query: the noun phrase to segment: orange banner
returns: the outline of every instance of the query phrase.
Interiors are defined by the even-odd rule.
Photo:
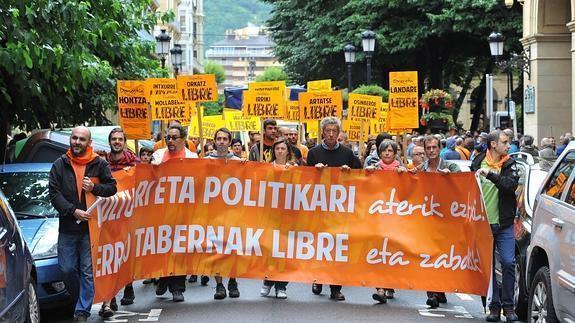
[[[271,165],[252,162],[183,159],[170,161],[159,166],[141,164],[127,171],[115,172],[119,193],[113,197],[99,200],[94,204],[90,226],[95,289],[95,303],[112,297],[129,282],[139,279],[172,275],[199,274],[286,281],[331,283],[335,284],[453,292],[485,295],[488,289],[492,255],[492,235],[483,209],[478,186],[473,173],[460,173],[447,175],[427,173],[415,174],[380,171],[368,172],[362,170],[344,171],[334,168],[319,170],[312,167],[275,168]]]
[[[411,129],[419,127],[418,106],[418,75],[417,71],[410,71],[408,72],[390,72],[389,75],[390,88],[389,97],[389,128],[393,130],[400,129]]]
[[[151,136],[151,119],[149,115],[146,88],[146,81],[136,81],[118,80],[117,85],[117,94],[120,124],[120,125],[128,138],[137,140],[141,139],[148,140]]]

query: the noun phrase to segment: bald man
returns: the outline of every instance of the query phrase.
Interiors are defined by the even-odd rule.
[[[90,192],[96,196],[107,197],[114,195],[117,191],[116,182],[111,173],[108,163],[94,152],[91,146],[91,134],[88,128],[80,126],[73,129],[70,138],[70,147],[66,153],[60,157],[53,163],[49,177],[49,187],[50,201],[59,214],[58,259],[59,265],[64,277],[64,282],[67,290],[76,302],[74,316],[76,322],[86,322],[90,314],[94,294],[94,290],[88,221],[91,216],[87,211],[86,192]],[[97,179],[97,185],[92,179]]]

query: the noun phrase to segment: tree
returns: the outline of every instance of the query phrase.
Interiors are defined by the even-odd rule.
[[[373,60],[373,83],[387,87],[389,71],[419,70],[420,91],[432,88],[444,89],[453,84],[463,87],[462,93],[466,93],[471,82],[467,82],[471,73],[472,79],[485,73],[489,68],[491,60],[487,38],[494,29],[505,35],[509,49],[516,52],[520,50],[521,22],[521,8],[518,4],[508,10],[500,0],[422,0],[418,1],[392,0],[373,1],[369,0],[334,0],[330,1],[314,0],[263,0],[273,5],[272,14],[268,22],[276,46],[274,51],[279,60],[283,63],[289,76],[300,83],[313,79],[330,78],[344,87],[346,78],[343,48],[347,42],[354,44],[358,50],[358,62],[362,62],[365,56],[361,51],[361,32],[369,28],[376,33],[376,45]],[[354,67],[354,82],[365,80],[365,66],[357,62]],[[315,8],[323,8],[320,15]],[[458,99],[458,105],[463,101]]]
[[[213,61],[206,61],[204,64],[204,70],[205,74],[214,74],[216,79],[216,84],[220,84],[224,82],[226,78],[225,75],[225,71],[222,65],[217,63]]]
[[[370,95],[377,96],[381,96],[383,102],[388,102],[389,95],[389,91],[386,90],[379,86],[375,85],[361,85],[351,92],[357,94]]]
[[[0,153],[6,146],[6,135],[12,125],[28,130],[39,128],[61,127],[82,124],[104,124],[109,123],[105,116],[105,110],[116,108],[116,79],[143,79],[149,76],[167,76],[167,71],[160,69],[158,60],[151,56],[154,50],[154,43],[142,40],[138,34],[141,30],[152,30],[158,19],[173,19],[173,12],[160,15],[149,11],[149,0],[107,0],[93,1],[41,0],[11,0],[0,3],[0,107]]]
[[[286,81],[290,80],[286,72],[280,67],[277,67],[274,66],[266,68],[262,74],[256,77],[256,82],[273,81]]]

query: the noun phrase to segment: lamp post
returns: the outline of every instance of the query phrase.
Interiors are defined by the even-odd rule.
[[[505,71],[507,75],[507,99],[506,101],[509,120],[511,121],[512,112],[511,107],[512,77],[512,68],[517,69],[527,74],[530,80],[530,49],[526,48],[519,54],[512,53],[507,61],[502,59],[504,43],[505,38],[500,32],[492,32],[488,37],[491,55],[495,60],[497,66]],[[515,136],[517,134],[517,127],[515,124],[514,129]],[[513,121],[516,123],[516,116]]]
[[[156,39],[156,54],[160,56],[161,66],[163,69],[165,66],[166,56],[168,55],[168,51],[171,39],[171,37],[166,33],[166,29],[161,29],[161,31],[159,35],[155,37]]]
[[[362,44],[363,50],[366,55],[367,77],[367,83],[370,84],[371,82],[371,59],[374,51],[375,45],[375,34],[372,30],[366,30],[361,34],[362,38]]]
[[[183,52],[180,44],[174,44],[174,46],[170,51],[172,61],[172,65],[174,69],[174,75],[177,76],[182,64],[182,54]]]
[[[345,61],[347,65],[348,79],[348,92],[350,92],[350,94],[353,89],[352,84],[352,66],[355,62],[356,58],[355,59],[356,49],[352,44],[347,44],[344,48],[344,53]]]

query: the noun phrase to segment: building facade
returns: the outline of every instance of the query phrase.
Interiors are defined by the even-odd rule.
[[[523,0],[519,2],[523,5],[523,37],[521,41],[524,48],[529,54],[530,76],[524,75],[524,107],[525,133],[533,135],[538,141],[542,138],[551,136],[558,137],[566,132],[572,132],[575,127],[575,90],[573,86],[575,75],[573,71],[575,67],[575,0]]]
[[[204,49],[203,22],[204,21],[203,4],[203,0],[182,0],[179,5],[176,17],[179,25],[180,35],[179,43],[182,49],[182,59],[181,74],[188,74],[203,73]]]
[[[267,34],[265,28],[249,24],[245,28],[227,31],[224,39],[213,44],[206,52],[206,59],[214,62],[223,66],[226,79],[223,84],[218,85],[220,89],[226,87],[247,85],[249,81],[253,80],[264,71],[267,67],[276,66],[281,66],[278,62],[273,53],[274,44]]]

